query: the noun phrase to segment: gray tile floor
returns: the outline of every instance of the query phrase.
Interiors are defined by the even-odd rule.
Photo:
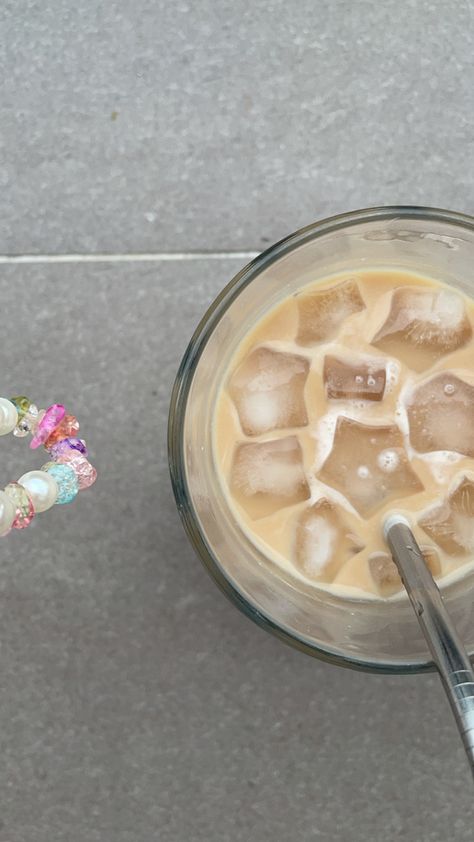
[[[195,558],[178,523],[168,481],[164,438],[170,386],[189,335],[208,303],[244,261],[230,258],[162,261],[161,253],[253,251],[323,214],[374,203],[413,202],[473,211],[473,3],[461,2],[447,15],[445,3],[351,2],[155,2],[140,0],[103,4],[19,0],[2,4],[0,137],[0,290],[4,316],[1,347],[2,395],[25,390],[41,404],[60,396],[79,414],[101,476],[98,485],[67,511],[58,507],[26,531],[2,541],[0,561],[0,842],[255,842],[320,839],[328,842],[471,841],[471,785],[445,700],[434,676],[382,678],[342,671],[288,650],[240,616],[218,593]],[[5,482],[25,470],[25,444],[3,442]],[[142,251],[156,257],[144,263],[115,257]],[[108,260],[80,260],[100,252],[115,255]],[[37,263],[17,261],[23,255],[39,255]],[[61,254],[75,254],[68,263],[54,262]]]

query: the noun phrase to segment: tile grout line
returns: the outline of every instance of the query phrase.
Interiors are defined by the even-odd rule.
[[[225,260],[229,259],[244,260],[254,259],[261,252],[255,251],[225,251],[221,252],[169,252],[147,253],[92,253],[80,254],[76,253],[56,254],[34,254],[0,255],[0,264],[41,264],[48,263],[53,264],[76,263],[101,263],[112,262],[116,263],[151,262],[171,262],[201,260]]]

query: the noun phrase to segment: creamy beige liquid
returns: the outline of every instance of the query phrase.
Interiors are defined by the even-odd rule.
[[[303,289],[278,305],[250,330],[234,356],[217,403],[214,430],[215,458],[224,492],[244,532],[269,557],[304,580],[352,596],[395,597],[402,586],[382,538],[381,524],[387,512],[399,511],[409,519],[432,572],[439,579],[466,571],[474,555],[474,302],[431,279],[394,271],[367,271],[336,276]]]

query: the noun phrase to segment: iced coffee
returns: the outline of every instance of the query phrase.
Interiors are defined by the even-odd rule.
[[[408,518],[433,575],[439,580],[464,574],[474,554],[474,343],[472,333],[474,303],[457,291],[431,278],[401,272],[372,270],[335,276],[305,287],[282,301],[250,328],[231,361],[216,407],[214,423],[214,456],[222,488],[242,530],[268,560],[317,587],[329,589],[349,597],[396,598],[403,586],[383,540],[381,526],[386,513],[397,512]]]

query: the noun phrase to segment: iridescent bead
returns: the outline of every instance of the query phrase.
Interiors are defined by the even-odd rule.
[[[51,434],[45,442],[45,447],[48,451],[57,442],[68,437],[75,437],[79,429],[79,423],[75,417],[71,415],[66,415],[57,428]]]
[[[28,411],[19,419],[18,423],[13,432],[16,437],[24,437],[30,433],[34,433],[44,414],[44,410],[39,411],[36,405],[30,404]]]
[[[78,480],[79,490],[83,490],[91,486],[97,480],[97,471],[85,457],[85,456],[73,451],[69,451],[69,453],[65,453],[60,456],[58,460],[58,464],[66,464],[71,466],[75,472]]]
[[[9,399],[15,405],[20,419],[27,413],[31,405],[31,402],[29,398],[25,396],[16,396]]]
[[[11,528],[20,529],[27,528],[35,516],[34,507],[31,499],[25,488],[15,481],[6,486],[5,492],[12,502],[16,510],[15,518]]]
[[[60,464],[53,462],[48,462],[40,469],[49,473],[55,480],[58,486],[58,496],[56,502],[58,504],[66,504],[72,502],[77,495],[79,488],[78,480],[75,472],[69,464]]]
[[[31,441],[30,446],[31,449],[36,449],[42,444],[44,444],[49,437],[61,423],[65,417],[66,411],[64,406],[60,404],[54,404],[47,409],[41,421],[38,423],[36,431]]]
[[[18,413],[15,405],[9,400],[5,398],[0,398],[0,436],[6,435],[14,430],[18,422]]]
[[[76,437],[68,437],[57,442],[51,446],[50,453],[54,461],[61,461],[61,455],[70,453],[76,454],[80,453],[86,457],[88,452],[85,441]]]
[[[7,495],[5,491],[0,491],[0,536],[4,536],[9,533],[11,529],[16,516],[16,507],[9,496]]]
[[[37,426],[44,416],[45,412],[44,410],[39,411],[38,407],[34,404],[30,404],[30,406],[27,412],[24,417],[28,420],[32,430]]]
[[[30,434],[30,426],[28,422],[25,418],[21,418],[15,428],[13,432],[15,436],[20,438],[25,437]]]

